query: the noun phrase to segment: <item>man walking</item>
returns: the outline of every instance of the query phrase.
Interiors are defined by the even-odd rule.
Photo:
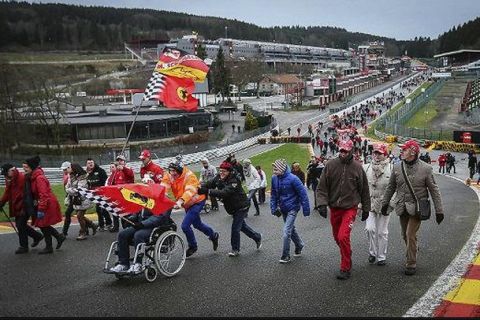
[[[401,153],[402,163],[394,165],[393,172],[391,176],[383,198],[381,212],[383,216],[389,213],[387,211],[390,200],[396,191],[395,204],[395,212],[399,215],[403,238],[407,248],[407,259],[405,271],[405,275],[414,275],[416,271],[417,251],[417,233],[420,227],[421,221],[417,213],[417,205],[402,171],[402,164],[413,189],[415,196],[418,200],[427,199],[431,195],[435,207],[437,224],[440,224],[444,218],[443,209],[440,192],[433,176],[433,170],[431,166],[418,159],[420,148],[419,144],[413,140],[408,140],[401,148]]]
[[[211,180],[217,175],[217,171],[215,167],[208,162],[210,161],[206,158],[203,158],[201,161],[202,166],[200,176],[200,183],[205,183],[210,180]],[[210,196],[211,205],[211,209],[217,211],[218,211],[218,202],[215,196]]]
[[[255,168],[251,163],[251,159],[243,159],[243,170],[246,184],[248,192],[248,196],[249,204],[252,200],[256,211],[255,216],[258,216],[260,214],[258,201],[256,195],[259,188],[260,188],[261,180],[260,176]]]
[[[279,159],[272,163],[273,170],[273,174],[271,182],[272,187],[270,205],[272,215],[282,216],[284,221],[283,236],[283,245],[282,254],[279,263],[287,263],[291,261],[290,254],[290,241],[293,241],[295,248],[294,255],[299,257],[304,247],[304,243],[297,232],[295,225],[296,218],[301,206],[302,206],[304,216],[310,216],[310,207],[306,189],[298,177],[291,173],[285,160]]]
[[[104,169],[103,169],[96,164],[93,159],[89,158],[86,163],[87,179],[88,187],[91,191],[105,185],[106,181],[108,177]],[[104,209],[98,204],[96,204],[96,211],[98,218],[98,226],[101,230],[105,231],[105,224],[107,229],[111,229],[112,224],[112,220],[108,212]]]
[[[330,220],[332,226],[333,236],[340,249],[341,259],[340,271],[336,279],[345,280],[351,276],[351,254],[350,235],[357,211],[358,203],[362,203],[362,216],[368,216],[371,208],[368,180],[365,172],[362,167],[361,163],[353,160],[353,142],[350,140],[342,140],[339,144],[339,157],[331,160],[327,162],[320,178],[320,181],[315,194],[319,213],[322,217],[327,218],[327,204],[330,208],[331,213]]]

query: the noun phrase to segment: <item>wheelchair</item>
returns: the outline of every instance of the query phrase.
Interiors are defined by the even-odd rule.
[[[137,261],[137,257],[141,257],[142,271],[138,273],[127,272],[117,273],[110,271],[110,259],[113,254],[118,256],[118,241],[114,241],[111,245],[107,256],[103,271],[104,273],[113,274],[119,279],[141,275],[143,273],[148,283],[154,282],[157,279],[159,272],[166,277],[171,277],[180,272],[184,265],[186,258],[186,248],[183,240],[176,231],[177,227],[173,220],[169,218],[168,222],[160,226],[153,229],[150,235],[148,242],[144,243],[139,243],[135,249],[135,253],[132,261]]]

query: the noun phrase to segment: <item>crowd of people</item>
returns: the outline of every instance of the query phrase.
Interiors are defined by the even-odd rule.
[[[385,144],[368,144],[358,139],[355,131],[339,127],[342,134],[335,137],[335,149],[338,156],[329,155],[313,156],[304,173],[299,163],[289,163],[284,159],[278,159],[272,163],[273,174],[268,184],[266,175],[260,166],[254,166],[249,158],[239,162],[232,153],[216,169],[206,158],[201,160],[202,167],[199,178],[177,158],[164,169],[152,161],[150,150],[143,150],[139,157],[142,162],[139,176],[142,183],[162,184],[171,193],[175,202],[173,209],[184,209],[186,213],[180,226],[188,242],[186,257],[192,256],[199,248],[193,228],[201,232],[211,241],[213,250],[217,251],[220,233],[202,221],[200,213],[207,199],[211,200],[213,210],[219,210],[219,201],[233,218],[230,237],[231,249],[227,256],[236,257],[240,254],[240,233],[244,234],[254,241],[257,250],[262,246],[262,234],[248,225],[246,219],[252,203],[255,209],[254,217],[262,212],[260,205],[265,202],[265,188],[270,185],[270,213],[284,219],[282,246],[279,263],[291,262],[290,244],[294,245],[293,256],[300,256],[305,245],[294,223],[300,210],[308,217],[313,209],[326,219],[329,211],[333,236],[339,248],[341,261],[337,278],[344,280],[350,277],[352,268],[350,235],[357,213],[366,224],[365,228],[368,244],[368,262],[383,266],[387,260],[389,212],[396,212],[400,217],[402,233],[407,249],[406,275],[415,274],[417,249],[417,234],[421,222],[417,198],[423,200],[430,194],[434,204],[437,222],[444,220],[440,194],[433,178],[432,167],[420,159],[420,146],[414,141],[410,141],[402,146],[401,160],[394,162]],[[80,194],[78,188],[94,189],[104,185],[114,185],[134,182],[133,170],[126,165],[124,156],[120,155],[110,166],[109,175],[89,158],[85,164],[86,170],[78,163],[64,162],[61,167],[64,171],[65,202],[66,210],[61,234],[52,226],[62,221],[60,206],[40,166],[40,157],[24,160],[23,173],[11,164],[2,165],[2,173],[6,179],[6,189],[0,201],[0,207],[8,202],[10,215],[15,218],[20,244],[16,254],[29,252],[28,237],[33,239],[32,247],[36,246],[45,238],[45,248],[38,253],[53,253],[52,237],[57,240],[56,249],[60,249],[68,234],[72,214],[76,214],[80,226],[77,240],[84,240],[95,235],[98,230],[118,232],[119,250],[119,264],[112,268],[113,272],[138,272],[143,266],[137,261],[130,265],[128,243],[145,241],[153,228],[165,220],[145,209],[122,220],[122,231],[118,218]],[[85,216],[86,210],[95,207],[99,223],[90,220]],[[314,204],[310,204],[308,194],[310,188],[313,192]],[[411,180],[412,193],[409,188],[403,170]],[[171,209],[161,216],[170,217]],[[36,231],[32,226],[38,227],[41,232]],[[30,218],[33,226],[27,225]]]

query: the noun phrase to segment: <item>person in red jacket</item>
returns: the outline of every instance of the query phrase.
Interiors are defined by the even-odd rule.
[[[65,235],[61,234],[51,226],[62,221],[62,217],[59,203],[52,191],[50,184],[43,171],[39,166],[40,162],[40,158],[37,156],[25,160],[23,167],[25,173],[24,206],[26,211],[32,214],[34,218],[34,227],[39,227],[43,234],[45,239],[46,247],[38,253],[45,254],[53,253],[52,240],[52,236],[56,238],[57,242],[56,249],[59,249],[66,238]]]
[[[28,225],[29,216],[25,212],[23,203],[24,175],[23,173],[19,172],[17,168],[10,164],[4,164],[2,167],[1,174],[5,177],[6,187],[3,195],[0,200],[0,207],[3,211],[3,207],[8,201],[9,207],[9,213],[10,217],[14,217],[19,239],[19,247],[15,252],[15,254],[22,254],[28,252],[28,235],[34,240],[31,247],[36,247],[43,238],[43,235]]]
[[[141,153],[139,157],[143,164],[140,170],[140,175],[142,182],[147,183],[154,183],[161,184],[164,173],[164,170],[158,165],[154,164],[151,158],[151,154],[149,150],[145,149]]]
[[[132,169],[126,166],[126,159],[124,155],[118,155],[116,159],[117,163],[116,168],[116,176],[123,176],[120,178],[116,178],[116,184],[129,183],[134,183],[134,173]]]
[[[441,154],[438,158],[439,168],[439,173],[441,173],[445,174],[445,170],[446,162],[447,159],[445,154]]]

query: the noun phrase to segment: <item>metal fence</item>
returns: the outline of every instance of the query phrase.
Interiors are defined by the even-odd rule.
[[[398,136],[404,136],[421,139],[432,140],[453,140],[453,130],[437,130],[429,128],[413,128],[405,126],[405,123],[416,113],[434,96],[440,91],[444,84],[444,80],[440,80],[434,83],[423,92],[412,99],[406,99],[405,103],[397,109],[387,114],[381,120],[377,126],[379,130],[387,134]]]

